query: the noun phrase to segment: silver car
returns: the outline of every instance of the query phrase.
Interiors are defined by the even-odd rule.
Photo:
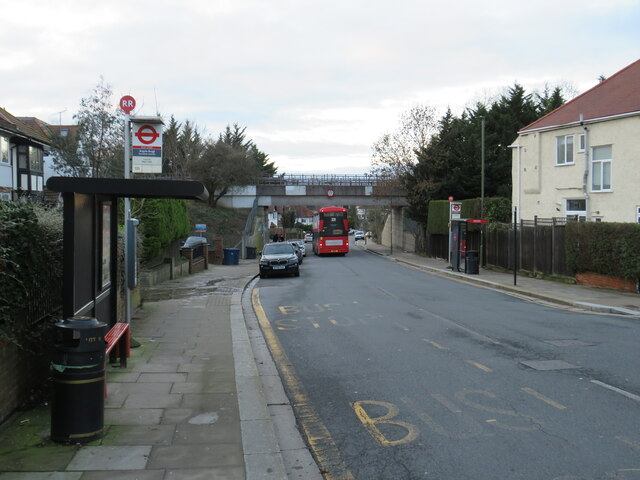
[[[302,253],[302,255],[306,257],[306,250],[305,241],[300,239],[296,239],[294,240],[290,240],[291,243],[295,242],[299,247]]]

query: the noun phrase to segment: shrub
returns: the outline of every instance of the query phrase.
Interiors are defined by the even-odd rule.
[[[19,202],[0,201],[0,339],[12,342],[24,349],[29,349],[33,346],[37,346],[41,336],[48,330],[49,323],[37,322],[62,303],[62,214],[59,209]]]
[[[624,223],[613,223],[571,222],[566,225],[566,246],[567,266],[576,273],[591,272],[621,278],[632,281],[640,280],[640,224]]]
[[[432,234],[448,234],[449,212],[449,200],[433,200],[429,202],[429,207],[427,225],[427,233]],[[509,222],[511,215],[511,200],[501,197],[488,197],[484,199],[485,213],[484,218],[490,222]],[[481,218],[481,198],[461,200],[462,206],[461,218]]]
[[[189,235],[191,228],[185,200],[169,199],[145,199],[138,201],[137,207],[140,223],[140,231],[142,238],[142,250],[141,257],[142,261],[147,261],[163,254],[165,248],[175,240]]]

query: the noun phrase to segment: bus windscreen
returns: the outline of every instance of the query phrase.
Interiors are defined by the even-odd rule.
[[[320,219],[322,223],[322,236],[343,236],[347,234],[344,229],[345,227],[345,219],[346,213],[342,212],[325,212],[321,214]]]

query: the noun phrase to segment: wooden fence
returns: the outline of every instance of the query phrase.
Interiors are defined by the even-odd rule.
[[[514,245],[514,224],[501,224],[495,223],[485,226],[484,237],[483,265],[491,265],[513,270],[514,250],[517,250],[517,263],[518,269],[538,273],[554,275],[572,276],[575,274],[566,266],[565,245],[565,221],[561,218],[544,219],[536,218],[532,220],[522,220],[517,227],[517,246]],[[438,258],[448,258],[448,239],[446,235],[427,235],[426,250],[427,255]],[[470,236],[467,240],[468,249],[475,249],[474,245],[479,245],[479,232],[469,232]]]

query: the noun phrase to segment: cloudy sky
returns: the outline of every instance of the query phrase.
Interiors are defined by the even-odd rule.
[[[491,0],[487,1],[377,0],[109,0],[102,2],[79,0],[2,0],[0,31],[0,105],[16,116],[36,116],[50,123],[72,123],[81,98],[87,96],[103,76],[114,92],[114,103],[125,93],[136,97],[139,115],[173,115],[179,120],[189,119],[214,137],[228,124],[246,125],[248,136],[275,161],[280,173],[363,173],[369,169],[371,145],[384,133],[397,127],[399,114],[418,103],[433,106],[442,114],[449,106],[457,114],[477,100],[486,100],[517,81],[529,91],[549,85],[568,84],[580,93],[596,84],[599,75],[608,76],[640,58],[640,0]]]

